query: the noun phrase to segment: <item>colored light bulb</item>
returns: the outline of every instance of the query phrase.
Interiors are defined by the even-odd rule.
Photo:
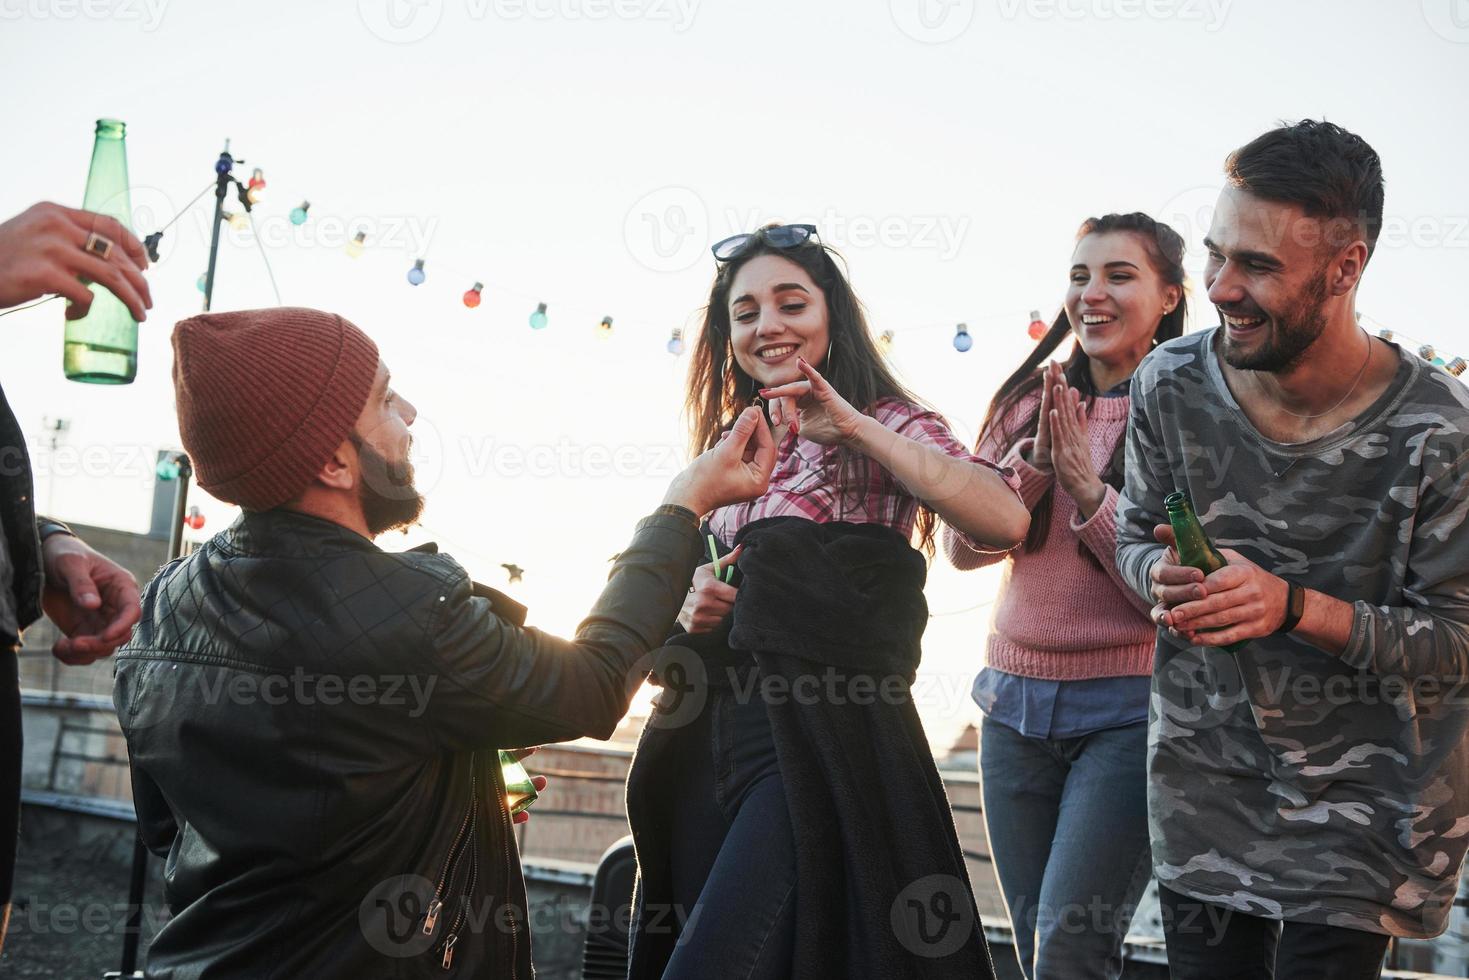
[[[547,326],[548,320],[546,303],[539,303],[536,310],[529,316],[529,325],[534,329],[543,329]]]
[[[208,275],[206,271],[205,273],[201,273],[196,282],[197,289],[201,292],[206,292]]]
[[[668,353],[674,356],[678,356],[682,354],[684,350],[684,342],[682,336],[682,330],[679,328],[674,328],[670,338],[666,345],[666,349]]]
[[[410,284],[416,286],[421,284],[425,281],[426,275],[424,271],[425,259],[417,259],[414,266],[407,274],[407,279]]]
[[[481,304],[483,284],[479,282],[475,282],[472,288],[464,293],[463,298],[463,302],[465,306],[472,309],[477,307]]]
[[[894,332],[891,330],[884,330],[878,339],[878,347],[885,353],[891,350],[894,340]]]
[[[254,168],[252,175],[247,184],[247,198],[252,205],[259,202],[267,185],[260,168]]]
[[[961,323],[957,326],[955,336],[953,342],[954,348],[960,352],[966,352],[971,349],[973,341],[967,330],[967,324]]]
[[[160,459],[156,467],[156,474],[158,478],[163,481],[172,481],[178,479],[180,472],[180,466],[174,457],[170,456]]]
[[[1031,310],[1031,321],[1028,328],[1028,336],[1033,340],[1038,341],[1044,337],[1048,330],[1047,326],[1041,318],[1038,310]]]
[[[346,254],[350,257],[355,258],[360,257],[363,252],[366,234],[364,230],[359,230],[355,235],[353,239],[346,244],[345,248]]]
[[[604,316],[601,321],[597,329],[599,338],[604,339],[610,338],[613,328],[613,319],[609,316]]]
[[[186,525],[195,530],[201,529],[205,524],[205,518],[200,510],[197,506],[191,506],[184,520]]]
[[[1456,357],[1445,365],[1446,370],[1452,375],[1456,377],[1461,376],[1464,372],[1466,368],[1466,362],[1464,358],[1460,357]]]
[[[289,219],[293,225],[303,225],[307,219],[310,205],[310,201],[303,201],[301,205],[294,209],[290,212]]]
[[[240,231],[248,229],[249,225],[249,217],[243,212],[234,212],[224,211],[223,216],[232,229]]]

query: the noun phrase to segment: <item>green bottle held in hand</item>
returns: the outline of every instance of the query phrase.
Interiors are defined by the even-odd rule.
[[[517,814],[526,809],[538,799],[538,793],[529,775],[521,762],[506,750],[499,750],[499,758],[506,787],[507,804],[512,815]]]
[[[1181,490],[1165,496],[1164,503],[1175,538],[1175,547],[1181,564],[1200,569],[1206,576],[1228,564],[1206,535],[1192,506],[1190,498]],[[1246,645],[1245,640],[1220,647],[1232,653]]]
[[[98,384],[128,384],[135,379],[137,360],[137,324],[128,308],[109,290],[99,284],[90,283],[94,298],[86,316],[66,322],[63,359],[65,375],[70,380]],[[97,121],[94,147],[83,205],[83,209],[112,217],[131,230],[131,207],[125,145],[125,122],[103,119]]]

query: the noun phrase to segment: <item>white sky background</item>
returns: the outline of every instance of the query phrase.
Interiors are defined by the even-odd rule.
[[[377,339],[400,391],[419,406],[420,482],[430,495],[425,527],[403,543],[435,538],[482,580],[503,587],[502,560],[529,569],[516,592],[542,628],[569,633],[597,595],[612,556],[679,468],[685,432],[678,414],[686,361],[663,351],[672,326],[692,325],[711,281],[710,242],[768,220],[811,221],[844,253],[875,330],[895,330],[894,363],[968,441],[996,384],[1024,357],[1029,308],[1052,316],[1062,296],[1075,226],[1089,214],[1141,208],[1173,223],[1198,253],[1226,153],[1282,119],[1324,116],[1364,135],[1385,160],[1388,226],[1360,293],[1360,308],[1377,321],[1452,353],[1469,353],[1461,296],[1469,275],[1469,208],[1463,177],[1468,152],[1469,0],[874,0],[800,4],[747,0],[384,0],[221,5],[192,0],[0,0],[0,75],[6,82],[0,216],[44,198],[79,206],[97,117],[125,119],[138,234],[152,230],[208,183],[223,139],[270,183],[257,215],[284,302],[339,311]],[[4,388],[38,455],[37,499],[62,519],[142,530],[148,524],[153,449],[175,444],[168,336],[172,323],[199,310],[212,196],[174,227],[150,276],[155,308],[142,328],[139,379],[125,390],[77,385],[62,379],[59,303],[2,319]],[[927,634],[922,707],[934,743],[944,745],[973,714],[966,691],[980,663],[989,610],[935,618]],[[233,232],[221,248],[215,309],[269,306],[274,299],[254,240]],[[998,572],[956,573],[938,558],[928,592],[935,613],[975,606],[993,597]],[[45,458],[41,418],[69,417],[64,456]],[[341,246],[359,224],[369,229],[368,253],[354,262]],[[949,345],[955,322],[967,322],[976,346],[962,356]],[[538,300],[549,303],[550,329],[533,333],[525,321]],[[467,311],[459,299],[475,278],[486,283],[483,306]],[[216,532],[232,511],[197,494]],[[296,230],[284,215],[307,197],[312,221]],[[410,288],[404,273],[425,256],[427,283]],[[602,315],[615,317],[613,339],[595,337]],[[1216,319],[1196,288],[1198,323]]]

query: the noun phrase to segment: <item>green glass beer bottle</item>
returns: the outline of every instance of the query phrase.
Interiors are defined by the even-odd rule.
[[[65,329],[63,363],[66,378],[76,381],[99,384],[128,384],[135,379],[137,359],[137,323],[126,306],[105,287],[93,283],[89,285],[94,297],[87,314],[79,319],[67,321]],[[93,154],[83,204],[83,209],[113,217],[130,230],[131,210],[125,146],[125,124],[119,120],[103,119],[97,121]]]
[[[499,757],[506,789],[507,804],[512,815],[519,813],[527,808],[537,800],[538,793],[530,776],[520,761],[506,750],[499,750]]]
[[[1184,491],[1175,491],[1165,497],[1164,504],[1175,538],[1175,547],[1181,564],[1199,569],[1206,575],[1226,566],[1227,562],[1214,546],[1204,531],[1194,510],[1190,499]],[[1245,640],[1220,647],[1226,651],[1233,652],[1243,647]]]

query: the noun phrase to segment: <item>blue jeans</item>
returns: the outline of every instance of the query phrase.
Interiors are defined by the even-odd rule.
[[[1116,980],[1122,971],[1121,944],[1151,872],[1146,799],[1146,723],[1137,723],[1063,739],[1032,738],[987,717],[982,724],[980,772],[984,815],[993,863],[1012,924],[1017,959],[1027,980]]]
[[[791,967],[795,930],[795,850],[782,780],[764,700],[757,697],[741,705],[729,690],[715,690],[700,717],[678,732],[678,746],[661,778],[680,788],[674,808],[671,848],[675,908],[690,910],[663,980],[734,978],[762,980],[786,977]]]

